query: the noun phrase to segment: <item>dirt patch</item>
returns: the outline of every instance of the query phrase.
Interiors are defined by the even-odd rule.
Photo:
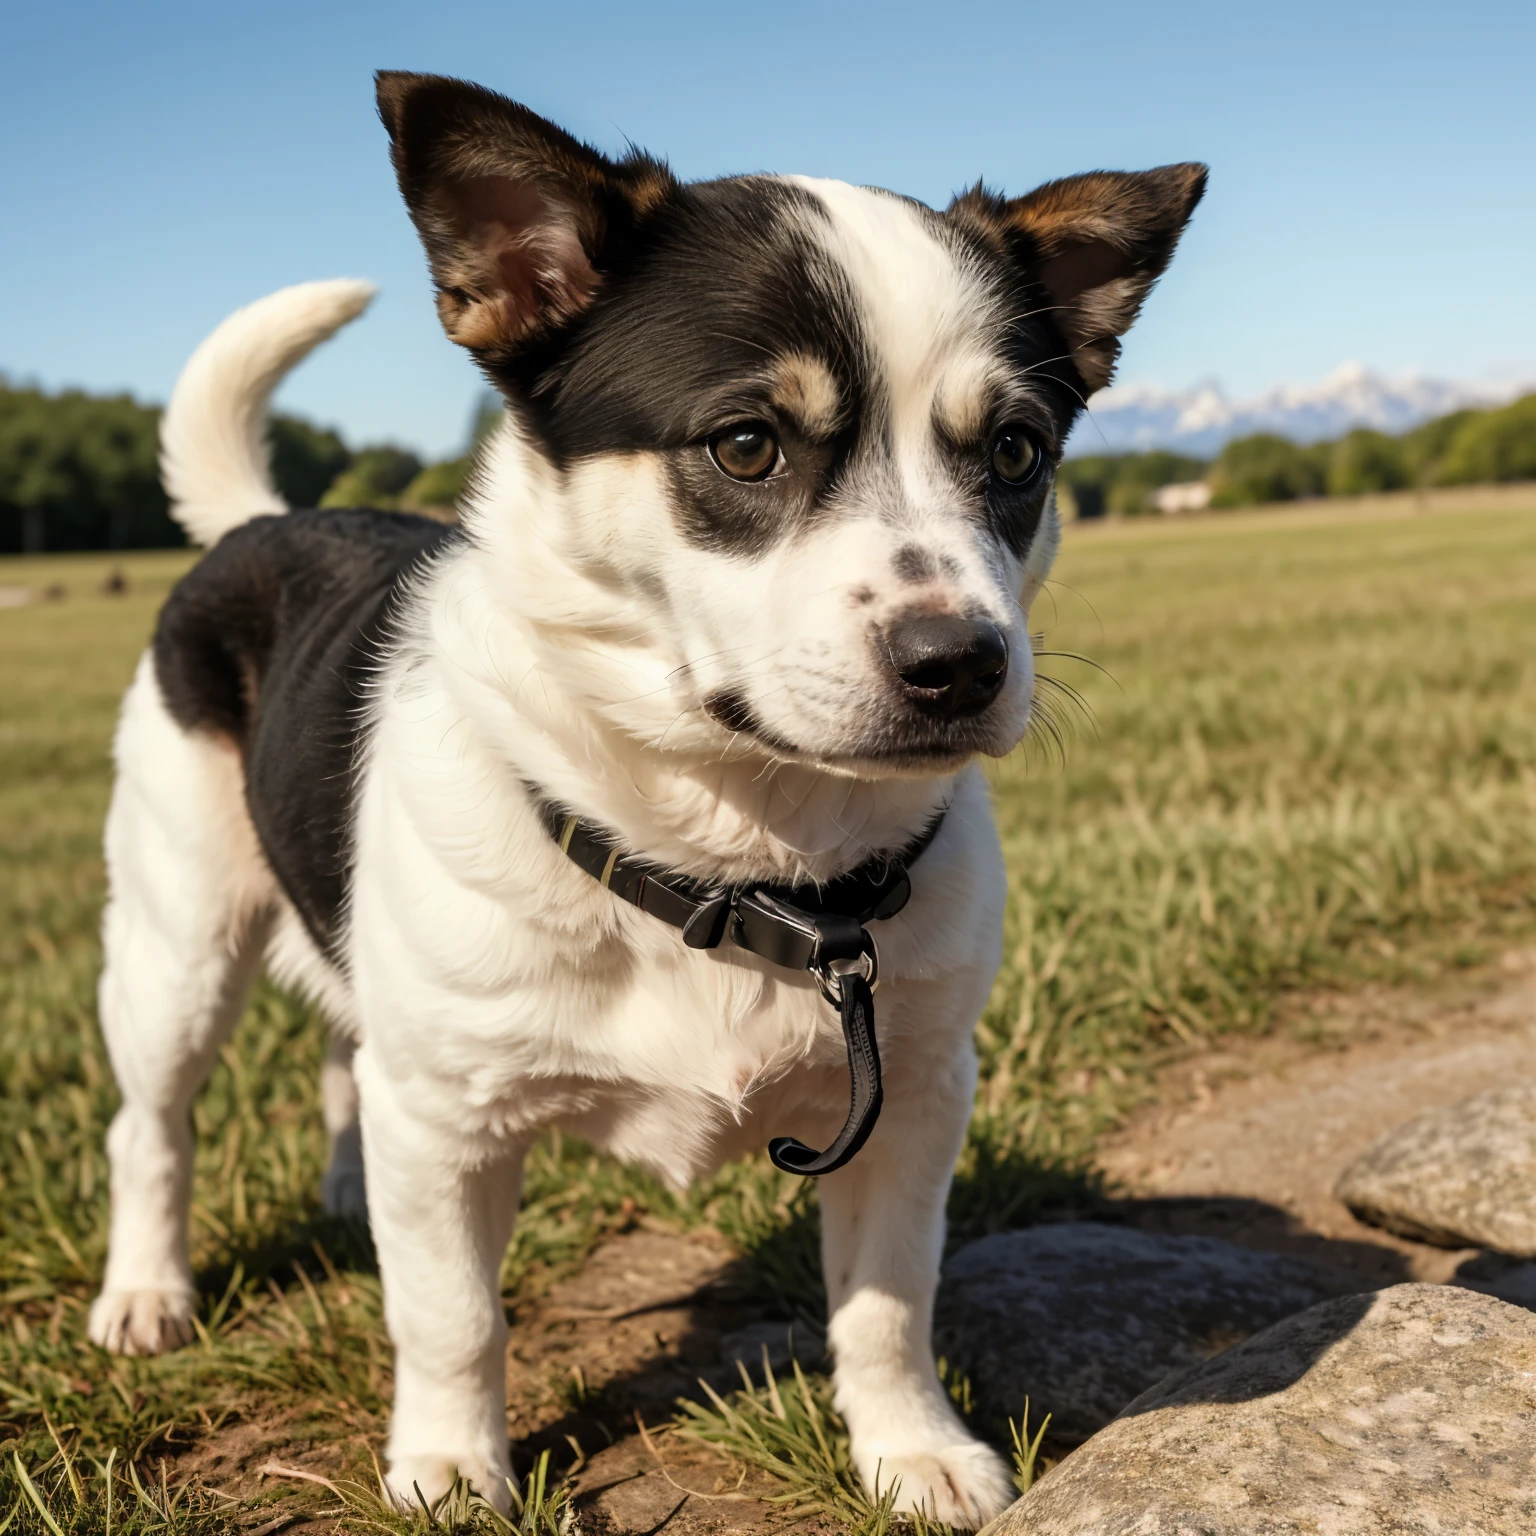
[[[700,1375],[713,1380],[722,1374],[721,1340],[759,1316],[741,1300],[734,1274],[739,1261],[726,1243],[709,1230],[686,1233],[641,1229],[622,1235],[596,1249],[581,1270],[515,1316],[508,1358],[509,1427],[516,1456],[531,1457],[545,1447],[593,1455],[632,1426],[636,1412],[650,1421],[670,1417],[678,1396],[697,1395]]]
[[[783,1485],[762,1474],[747,1474],[713,1450],[672,1436],[667,1428],[680,1396],[700,1397],[700,1377],[719,1390],[740,1384],[735,1359],[743,1341],[774,1336],[786,1325],[765,1325],[760,1309],[744,1299],[737,1254],[712,1231],[677,1232],[640,1226],[599,1246],[579,1271],[516,1310],[507,1355],[508,1426],[515,1474],[522,1477],[546,1449],[556,1469],[579,1467],[572,1485],[588,1533],[669,1531],[684,1536],[718,1531],[831,1532],[833,1525],[796,1517],[758,1497],[783,1493]],[[277,1495],[270,1512],[293,1519],[288,1531],[330,1531],[332,1520],[312,1518],[317,1499],[338,1507],[321,1480],[374,1486],[371,1452],[382,1454],[381,1423],[371,1415],[356,1414],[356,1435],[346,1437],[335,1402],[292,1405],[273,1415],[259,1411],[211,1426],[187,1444],[168,1441],[159,1448],[179,1476],[240,1498]],[[326,1439],[307,1439],[304,1425],[318,1410],[326,1417]],[[638,1433],[637,1421],[646,1424],[651,1444]]]
[[[1237,1042],[1190,1057],[1164,1076],[1158,1101],[1101,1146],[1098,1163],[1113,1188],[1126,1197],[1128,1218],[1147,1229],[1213,1235],[1254,1248],[1298,1254],[1367,1285],[1448,1280],[1477,1250],[1447,1250],[1401,1239],[1357,1221],[1332,1193],[1343,1167],[1378,1138],[1420,1112],[1514,1080],[1536,1080],[1536,950],[1504,955],[1495,978],[1465,983],[1459,995],[1368,991],[1352,998],[1316,997],[1296,1001],[1287,1026],[1262,1040]]]
[[[1422,1110],[1518,1079],[1536,1080],[1536,950],[1508,954],[1497,971],[1434,994],[1380,991],[1295,999],[1281,1028],[1262,1040],[1232,1042],[1187,1058],[1160,1079],[1160,1099],[1102,1145],[1099,1162],[1131,1222],[1147,1230],[1217,1236],[1256,1249],[1295,1254],[1336,1272],[1341,1291],[1418,1279],[1444,1282],[1479,1258],[1474,1250],[1444,1250],[1394,1237],[1356,1221],[1331,1193],[1340,1170],[1377,1138]],[[774,1334],[741,1283],[740,1259],[716,1233],[669,1231],[642,1224],[600,1246],[579,1271],[516,1310],[507,1357],[508,1426],[519,1476],[547,1449],[558,1468],[575,1466],[573,1494],[588,1536],[667,1531],[673,1536],[710,1536],[725,1531],[820,1536],[837,1528],[822,1518],[797,1516],[768,1501],[784,1487],[666,1429],[680,1396],[698,1396],[701,1377],[720,1390],[737,1383],[733,1354]],[[358,1412],[354,1435],[310,1441],[304,1429],[319,1404],[212,1426],[189,1447],[166,1446],[177,1471],[234,1495],[278,1494],[285,1480],[261,1469],[275,1465],[320,1478],[372,1480],[369,1447],[381,1447],[379,1420]],[[296,1517],[288,1532],[328,1531],[331,1522],[313,1520],[316,1497],[336,1503],[319,1485],[291,1482],[270,1508]],[[334,1434],[337,1404],[323,1408]]]
[[[575,1499],[586,1536],[632,1536],[666,1530],[670,1536],[711,1536],[722,1532],[804,1536],[828,1536],[843,1528],[819,1516],[798,1516],[769,1501],[784,1492],[784,1485],[761,1472],[742,1468],[711,1448],[665,1432],[652,1431],[645,1440],[636,1434],[614,1445],[587,1464],[574,1480]]]

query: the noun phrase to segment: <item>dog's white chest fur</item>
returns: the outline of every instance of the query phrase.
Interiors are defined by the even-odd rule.
[[[811,981],[730,946],[690,950],[675,930],[614,897],[562,856],[534,810],[534,788],[589,803],[611,790],[612,763],[600,765],[607,783],[592,784],[592,767],[568,756],[551,783],[550,740],[517,708],[518,691],[485,687],[488,613],[473,598],[480,578],[468,553],[439,571],[418,599],[421,623],[432,626],[434,652],[406,656],[379,680],[375,734],[359,800],[346,957],[364,1054],[423,1112],[498,1142],[559,1124],[680,1184],[774,1132],[825,1134],[847,1108],[846,1061],[838,1019]],[[941,790],[953,802],[939,838],[917,867],[908,911],[875,926],[881,961],[880,1034],[890,1042],[919,1030],[944,1038],[974,1018],[974,983],[954,1002],[955,975],[989,976],[997,961],[1000,865],[980,774],[971,769]],[[742,823],[762,812],[754,768],[718,765],[709,814],[719,823],[676,828],[691,841],[729,843],[745,833],[718,806],[734,794]],[[787,809],[781,830],[836,847],[838,820],[861,824],[882,813],[859,802],[888,791],[848,780],[823,811]],[[515,631],[502,631],[491,668],[529,667]],[[650,780],[650,795],[686,805],[698,799],[697,785]],[[477,645],[461,667],[453,641],[473,636]],[[544,714],[548,692],[530,673]],[[932,999],[943,994],[942,1018],[932,1018]],[[520,760],[543,755],[537,771]]]

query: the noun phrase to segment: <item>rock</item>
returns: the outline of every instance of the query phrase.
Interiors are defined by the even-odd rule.
[[[1494,1253],[1484,1252],[1460,1263],[1449,1283],[1487,1294],[1512,1304],[1536,1311],[1536,1262],[1525,1261]]]
[[[1103,1223],[1082,1222],[1040,1226],[986,1237],[958,1251],[945,1267],[935,1314],[935,1352],[969,1376],[977,1406],[985,1416],[1020,1418],[1028,1395],[1033,1423],[1050,1411],[1052,1442],[1074,1444],[1100,1429],[1134,1398],[1180,1367],[1205,1360],[1281,1318],[1309,1307],[1340,1288],[1333,1278],[1299,1260],[1252,1251],[1213,1238],[1155,1234]]]
[[[1211,1361],[1186,1369],[1134,1401],[1117,1420],[1054,1468],[989,1528],[988,1536],[1382,1536],[1528,1536],[1536,1524],[1536,1319],[1530,1312],[1455,1286],[1401,1285],[1373,1295],[1333,1299],[1284,1321]]]
[[[1451,1106],[1428,1110],[1384,1137],[1347,1168],[1335,1187],[1338,1198],[1361,1220],[1408,1238],[1449,1247],[1482,1247],[1525,1258],[1536,1258],[1536,1082],[1494,1088]]]
[[[790,1372],[794,1361],[798,1361],[803,1369],[814,1370],[823,1364],[826,1354],[825,1340],[820,1332],[801,1323],[766,1321],[747,1325],[724,1336],[720,1344],[721,1363],[731,1368],[730,1375],[735,1376],[738,1365],[745,1366],[755,1380],[762,1381],[765,1352],[768,1366],[776,1376]]]

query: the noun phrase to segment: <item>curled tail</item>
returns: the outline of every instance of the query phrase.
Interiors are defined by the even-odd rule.
[[[198,347],[182,371],[160,425],[160,469],[173,514],[194,542],[209,547],[230,530],[259,515],[286,512],[288,507],[272,483],[264,428],[268,401],[279,380],[314,348],[364,311],[377,290],[367,282],[345,279],[302,284],[280,290],[232,314]]]

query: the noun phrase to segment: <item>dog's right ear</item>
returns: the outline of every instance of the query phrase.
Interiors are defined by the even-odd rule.
[[[578,316],[594,300],[615,250],[676,184],[666,167],[637,152],[614,163],[524,107],[479,86],[443,77],[384,71],[376,76],[378,109],[391,138],[392,157],[401,190],[424,245],[437,290],[437,309],[448,336],[489,363],[508,358]]]

